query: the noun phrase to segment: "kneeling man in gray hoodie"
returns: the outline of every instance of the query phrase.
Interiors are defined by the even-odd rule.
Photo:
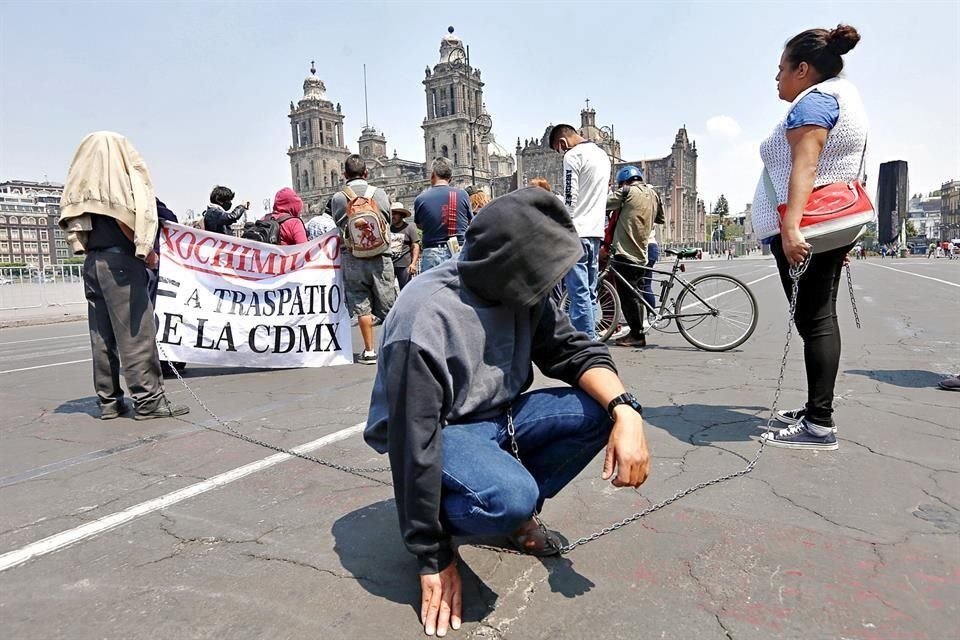
[[[412,280],[387,317],[365,435],[366,442],[380,453],[389,453],[400,525],[406,547],[418,557],[422,595],[421,617],[427,634],[445,635],[449,627],[460,628],[462,604],[461,587],[452,535],[506,535],[522,551],[537,555],[555,555],[559,548],[534,519],[546,499],[554,497],[606,446],[602,475],[616,486],[639,486],[647,479],[649,460],[639,402],[625,390],[606,347],[577,331],[549,294],[581,256],[580,240],[567,212],[555,196],[539,188],[527,188],[493,200],[469,226],[461,255]],[[528,391],[534,376],[533,364],[546,376],[566,382],[565,386]]]

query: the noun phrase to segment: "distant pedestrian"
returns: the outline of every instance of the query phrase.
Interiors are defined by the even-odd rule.
[[[573,326],[593,339],[596,335],[596,323],[599,249],[604,234],[605,212],[611,167],[607,153],[594,143],[584,138],[569,124],[559,124],[552,128],[549,135],[549,147],[563,155],[563,181],[562,198],[581,240],[583,256],[564,278],[570,301],[569,314]]]
[[[835,183],[848,183],[859,178],[868,130],[866,114],[856,87],[847,80],[838,77],[844,65],[842,56],[856,45],[861,37],[853,26],[841,25],[833,30],[811,29],[798,34],[787,43],[781,57],[777,77],[780,99],[792,103],[786,116],[759,147],[767,178],[761,178],[751,210],[754,228],[761,239],[770,239],[785,294],[790,298],[792,286],[789,268],[811,260],[800,279],[794,322],[803,341],[808,394],[805,408],[777,412],[780,421],[791,426],[764,436],[768,445],[795,449],[832,450],[838,447],[833,416],[834,391],[839,367],[841,342],[836,303],[842,269],[851,245],[811,255],[811,250],[799,226],[809,197],[815,187]],[[778,201],[768,197],[764,183],[769,181]],[[776,209],[783,201],[787,204],[782,220]]]
[[[154,251],[158,257],[156,268],[148,268],[150,296],[151,302],[155,309],[159,280],[160,233],[164,222],[179,223],[178,218],[173,211],[168,208],[163,202],[156,198],[156,202],[158,217],[158,232],[154,247]],[[182,362],[169,362],[161,357],[161,370],[164,375],[172,373],[172,368],[182,372],[186,367],[186,363]]]
[[[330,213],[331,202],[329,199],[326,204],[319,214],[315,215],[307,222],[306,229],[308,238],[312,240],[317,238],[337,229],[337,226]]]
[[[204,229],[213,233],[233,235],[231,226],[240,219],[249,210],[249,202],[239,205],[231,209],[235,193],[226,186],[215,186],[210,195],[210,203],[203,215]]]
[[[420,248],[419,237],[416,226],[406,220],[412,215],[401,202],[394,202],[391,207],[391,217],[390,234],[391,254],[395,276],[401,291],[416,273],[420,259]]]
[[[301,217],[303,202],[293,189],[286,187],[276,192],[272,212],[263,217],[263,220],[272,219],[279,222],[279,246],[289,246],[306,243],[308,239],[305,225]]]
[[[59,223],[75,253],[86,253],[83,276],[92,354],[94,382],[101,419],[112,419],[128,412],[120,379],[122,373],[133,401],[136,420],[179,416],[188,413],[188,407],[169,403],[163,388],[160,360],[156,345],[156,326],[150,292],[148,268],[157,268],[159,258],[155,250],[158,228],[157,203],[148,169],[142,157],[128,140],[119,134],[101,131],[86,136],[77,150],[67,175],[62,197]]]
[[[528,186],[537,187],[541,188],[549,192],[553,193],[552,187],[549,181],[542,177],[535,177],[528,182]]]
[[[484,191],[477,189],[470,196],[471,207],[475,216],[484,206],[486,206],[490,201],[489,196]]]
[[[452,174],[451,161],[444,157],[440,157],[433,160],[431,176],[431,186],[417,197],[414,204],[414,219],[416,226],[423,231],[423,248],[421,262],[421,272],[425,272],[452,257],[463,243],[465,233],[473,217],[473,213],[469,195],[463,190],[449,184]]]
[[[344,163],[345,186],[331,198],[331,213],[345,240],[345,249],[341,255],[347,303],[350,315],[357,318],[364,348],[358,359],[358,363],[372,365],[378,363],[374,342],[374,319],[383,320],[396,301],[395,277],[387,228],[390,223],[391,204],[385,191],[367,183],[368,172],[363,158],[355,154],[347,157]]]
[[[616,283],[625,319],[630,328],[629,333],[615,341],[616,346],[639,348],[647,347],[644,328],[645,308],[641,298],[632,290],[645,291],[649,272],[646,268],[648,257],[649,235],[658,213],[662,208],[659,197],[654,189],[645,184],[640,168],[630,165],[620,169],[615,177],[619,187],[607,197],[605,209],[618,212],[611,243],[612,256],[618,272],[627,282],[622,282],[618,277]]]

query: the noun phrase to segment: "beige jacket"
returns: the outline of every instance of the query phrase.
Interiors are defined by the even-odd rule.
[[[136,255],[143,259],[152,251],[158,228],[158,220],[155,195],[147,166],[139,153],[126,138],[116,133],[102,131],[89,134],[84,138],[76,152],[68,172],[61,200],[60,226],[67,234],[67,240],[74,253],[84,253],[88,234],[92,228],[92,215],[109,215],[133,230]]]
[[[662,212],[662,204],[656,191],[648,185],[641,183],[619,188],[608,195],[606,207],[608,211],[616,209],[620,210],[619,218],[613,234],[612,247],[615,253],[643,264],[647,263],[647,249],[650,233],[658,214]]]

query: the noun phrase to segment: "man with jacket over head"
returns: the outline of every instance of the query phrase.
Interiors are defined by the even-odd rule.
[[[92,353],[94,381],[101,419],[112,419],[128,412],[120,382],[121,369],[134,404],[135,418],[141,420],[182,415],[190,411],[186,406],[171,404],[165,396],[157,347],[153,304],[150,297],[148,268],[157,268],[158,256],[154,249],[158,228],[157,204],[147,166],[138,152],[126,138],[113,132],[96,132],[85,137],[78,149],[68,172],[61,201],[60,227],[66,232],[68,242],[75,253],[86,253],[83,276]]]

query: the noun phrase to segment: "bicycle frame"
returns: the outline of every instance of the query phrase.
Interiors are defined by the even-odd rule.
[[[599,276],[597,281],[602,282],[608,273],[612,273],[619,282],[623,283],[633,296],[640,301],[647,311],[653,315],[651,322],[652,326],[662,320],[674,320],[678,318],[692,318],[716,315],[718,311],[709,301],[701,297],[692,285],[679,275],[681,268],[681,258],[677,255],[672,269],[668,271],[647,267],[643,265],[620,262],[624,267],[632,269],[640,269],[651,274],[665,275],[669,277],[657,281],[661,286],[660,297],[658,308],[651,306],[644,297],[643,293],[634,287],[632,283],[616,269],[614,256],[610,258]],[[669,295],[676,282],[710,310],[706,312],[694,313],[674,313],[667,310]]]

